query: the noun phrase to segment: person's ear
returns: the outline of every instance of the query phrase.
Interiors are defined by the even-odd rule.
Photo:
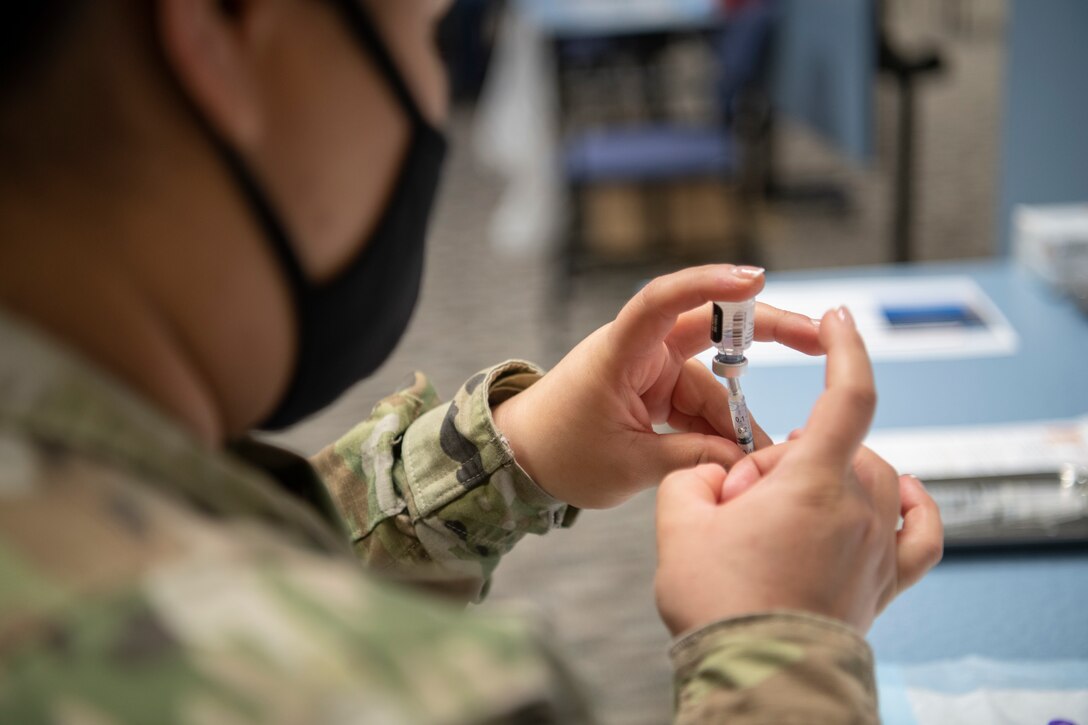
[[[258,16],[268,3],[261,0],[157,0],[157,28],[167,61],[172,66],[180,84],[224,138],[243,148],[252,147],[260,133],[261,118],[259,93],[253,66],[255,31],[260,24]]]

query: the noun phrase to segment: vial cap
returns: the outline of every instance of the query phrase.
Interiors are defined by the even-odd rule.
[[[715,375],[726,378],[733,378],[740,377],[745,371],[748,364],[747,358],[741,357],[738,362],[724,360],[722,355],[718,355],[713,359],[712,366],[712,370]]]

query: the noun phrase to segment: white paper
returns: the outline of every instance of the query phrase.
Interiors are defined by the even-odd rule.
[[[914,474],[923,479],[1014,474],[1056,470],[1065,463],[1088,466],[1088,416],[1082,418],[994,425],[900,429],[887,429],[871,433],[865,443],[900,471]]]
[[[975,725],[982,722],[991,725],[1020,725],[1026,723],[1078,723],[1088,716],[1088,690],[1073,691],[1059,690],[1002,690],[981,689],[961,694],[948,694],[924,690],[909,690],[908,695],[918,725]]]
[[[1081,470],[1088,470],[1088,420],[1088,416],[1079,419],[982,426],[887,430],[871,434],[865,443],[900,471],[915,474],[929,485],[929,491],[940,507],[946,535],[950,537],[978,535],[981,528],[1015,535],[1017,527],[1055,526],[1088,518],[1088,498],[1081,489],[1059,485],[1059,475],[1076,477]],[[992,481],[984,486],[939,485],[936,481],[949,478],[971,478],[1053,473],[1053,485],[1041,485],[1036,479]]]
[[[829,309],[844,305],[849,308],[866,343],[871,359],[875,361],[973,358],[1013,355],[1018,348],[1018,335],[996,305],[971,278],[964,276],[938,276],[917,278],[822,280],[768,283],[758,300],[777,307],[819,318]],[[932,306],[936,305],[960,305],[974,310],[984,323],[978,326],[894,329],[887,321],[882,310],[887,306]],[[823,358],[804,355],[778,344],[756,342],[746,354],[753,365],[823,364]],[[697,357],[708,366],[716,352],[711,347]]]
[[[1003,725],[1062,723],[1088,724],[1088,661],[1079,659],[1006,661],[971,656],[960,659],[908,664],[881,662],[877,667],[881,721],[887,725],[973,725],[980,723]]]
[[[922,478],[952,478],[968,476],[996,476],[1058,469],[1062,464],[1077,464],[1088,467],[1088,417],[1065,420],[1051,420],[1011,423],[1004,425],[927,428],[889,429],[871,432],[865,443],[896,468]]]

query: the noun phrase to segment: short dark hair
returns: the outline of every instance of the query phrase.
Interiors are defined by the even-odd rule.
[[[0,6],[0,93],[6,94],[11,87],[22,80],[49,56],[74,19],[76,8],[83,0],[16,0]]]

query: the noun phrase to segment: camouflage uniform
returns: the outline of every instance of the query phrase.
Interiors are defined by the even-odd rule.
[[[526,532],[544,533],[572,518],[566,507],[539,489],[519,467],[491,419],[490,406],[534,382],[540,372],[525,363],[506,363],[474,377],[443,407],[424,378],[378,404],[370,418],[315,458],[328,489],[301,460],[251,441],[227,452],[204,449],[150,406],[82,361],[0,314],[0,723],[576,723],[592,721],[581,694],[541,627],[521,619],[490,614],[485,618],[416,591],[421,586],[461,599],[480,598],[498,561]],[[876,720],[871,655],[863,641],[844,627],[820,618],[782,612],[723,622],[689,635],[673,648],[677,674],[677,722],[871,722]],[[360,571],[356,558],[381,577]]]

